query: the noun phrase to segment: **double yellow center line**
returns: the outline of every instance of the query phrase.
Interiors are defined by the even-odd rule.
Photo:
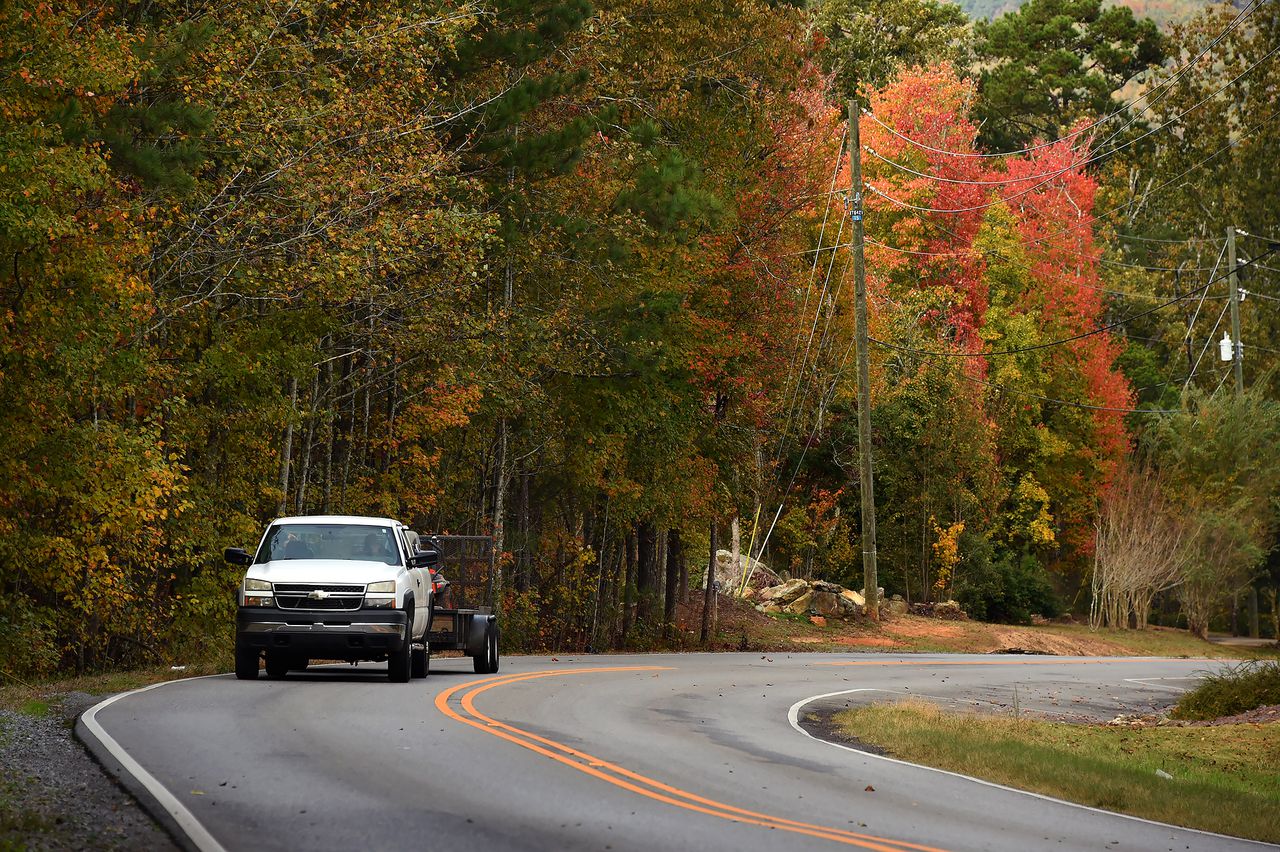
[[[814,837],[878,852],[947,852],[938,848],[768,815],[709,799],[630,770],[556,741],[491,718],[475,708],[475,699],[484,692],[511,684],[551,677],[611,673],[668,671],[670,667],[640,666],[636,667],[600,667],[515,674],[464,683],[439,693],[435,700],[435,707],[447,717],[549,758],[596,779],[645,797],[690,811],[739,823]],[[462,693],[455,709],[450,703],[458,693]]]

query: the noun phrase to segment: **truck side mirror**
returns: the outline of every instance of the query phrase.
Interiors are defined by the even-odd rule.
[[[224,551],[224,559],[227,563],[245,566],[252,564],[253,558],[242,548],[226,548]]]
[[[409,567],[420,568],[429,568],[439,564],[440,559],[438,550],[428,549],[420,552],[409,557],[408,561]]]

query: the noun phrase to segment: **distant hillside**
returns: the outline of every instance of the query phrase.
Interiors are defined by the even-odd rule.
[[[1210,0],[1121,0],[1122,4],[1131,8],[1139,18],[1150,17],[1162,28],[1190,17],[1205,6],[1210,4]],[[993,18],[1015,10],[1022,6],[1026,0],[953,0],[972,18]]]

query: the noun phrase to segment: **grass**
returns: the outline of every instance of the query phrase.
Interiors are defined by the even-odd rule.
[[[47,680],[19,680],[0,670],[0,708],[35,715],[46,715],[50,706],[49,698],[76,691],[97,695],[112,694],[163,681],[214,673],[225,670],[213,665],[205,666],[188,666],[181,670],[175,671],[166,666],[126,671],[83,675]]]
[[[952,715],[921,701],[867,706],[837,714],[834,721],[841,732],[904,759],[1096,807],[1164,822],[1269,842],[1280,842],[1280,725],[1226,725],[1214,727],[1161,727],[1127,728]],[[1158,776],[1157,769],[1173,775],[1171,780]]]
[[[50,706],[49,702],[41,699],[30,699],[23,702],[18,708],[19,712],[29,716],[40,718],[46,717],[50,711]]]
[[[1280,660],[1261,662],[1246,662],[1207,674],[1199,686],[1181,698],[1171,713],[1173,718],[1195,720],[1212,719],[1234,715],[1263,706],[1280,704]]]

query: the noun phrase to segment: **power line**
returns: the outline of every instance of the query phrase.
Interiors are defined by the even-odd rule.
[[[1002,392],[1036,399],[1075,408],[1094,411],[1124,413],[1141,413],[1160,414],[1175,413],[1175,410],[1163,409],[1143,409],[1121,408],[1094,405],[1053,398],[1019,390],[1012,389],[1002,385],[968,376],[961,371],[959,375],[965,380],[993,388]]]
[[[1147,310],[1127,316],[1117,321],[1071,337],[1028,346],[1002,350],[971,352],[925,350],[893,344],[874,338],[869,339],[878,345],[895,350],[936,357],[980,357],[1016,354],[1062,345],[1105,332],[1131,321],[1151,314],[1164,308],[1192,298],[1206,290],[1213,284],[1230,275],[1229,271],[1223,273],[1189,292]],[[1250,265],[1253,260],[1239,265],[1237,269]],[[1277,250],[1272,249],[1258,258],[1265,257]]]

